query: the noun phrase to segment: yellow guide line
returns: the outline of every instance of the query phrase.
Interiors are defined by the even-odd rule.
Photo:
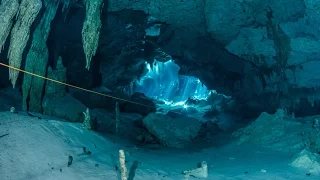
[[[127,100],[120,98],[105,94],[98,92],[83,88],[69,84],[62,82],[49,78],[36,74],[20,69],[3,63],[0,63],[1,66],[7,67],[11,69],[19,71],[23,73],[27,74],[40,78],[60,84],[70,87],[82,90],[88,92],[96,94],[107,97],[122,101],[131,103],[147,107],[149,107],[154,108],[151,106],[139,103],[133,101]]]

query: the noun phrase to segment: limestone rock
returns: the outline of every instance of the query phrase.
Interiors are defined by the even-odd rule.
[[[201,123],[196,119],[188,117],[184,117],[172,118],[168,116],[160,114],[151,113],[143,119],[143,122],[148,131],[160,140],[162,144],[163,144],[169,147],[182,148],[186,147],[191,144],[193,139],[197,136],[199,131],[201,127]]]
[[[252,4],[250,0],[242,0],[241,3],[236,3],[232,0],[214,0],[208,1],[205,1],[205,16],[207,24],[207,31],[211,33],[213,37],[223,41],[228,42],[238,34],[241,27],[246,26],[254,21],[254,9]]]
[[[256,120],[246,127],[239,130],[233,133],[233,136],[239,138],[236,144],[252,143],[261,145],[279,150],[294,150],[303,148],[304,144],[302,140],[302,133],[304,132],[303,126],[300,122],[290,121],[286,116],[283,110],[279,110],[273,115],[266,113],[262,113]]]
[[[205,28],[205,22],[203,10],[204,8],[204,1],[173,1],[169,0],[159,1],[155,1],[149,0],[145,1],[115,0],[110,0],[109,3],[109,11],[113,12],[118,11],[125,9],[130,9],[143,11],[148,14],[154,17],[158,20],[169,24],[173,24],[175,26],[187,28],[192,29],[198,29],[196,30],[204,32]]]
[[[319,175],[320,173],[320,158],[318,154],[312,153],[306,150],[302,150],[301,152],[294,157],[292,162],[290,164],[291,166],[299,168],[307,169],[309,172],[310,173],[317,175]]]
[[[134,93],[131,97],[131,101],[138,103],[140,104],[128,103],[126,104],[124,110],[125,112],[130,113],[137,113],[142,115],[145,116],[152,112],[154,112],[156,111],[156,107],[154,102],[149,98],[144,95],[145,94],[139,93]],[[140,105],[141,104],[143,105]]]
[[[120,113],[119,120],[120,120],[118,136],[124,137],[134,141],[138,141],[142,143],[157,143],[157,142],[154,138],[146,129],[143,125],[142,121],[143,117],[139,114],[127,113]],[[94,109],[92,110],[91,111],[91,115],[94,120],[95,118],[96,124],[96,130],[102,133],[109,134],[115,134],[116,132],[116,122],[114,113],[111,113],[103,109]]]
[[[233,136],[239,138],[237,141],[237,144],[251,143],[260,145],[282,151],[299,150],[306,149],[312,153],[320,153],[320,141],[319,120],[319,116],[313,116],[301,118],[295,118],[287,116],[283,110],[279,110],[274,114],[262,113],[258,118],[246,127],[238,130],[232,134]]]
[[[92,109],[91,112],[91,117],[95,119],[97,123],[96,130],[103,133],[115,133],[115,118],[113,117],[113,113],[107,111],[103,109]]]
[[[57,98],[58,98],[62,97],[66,95],[66,89],[65,85],[59,84],[55,82],[49,81],[48,82],[47,80],[45,93],[46,97]],[[57,66],[55,70],[54,70],[50,67],[48,68],[48,72],[47,77],[54,80],[64,83],[66,82],[66,68],[63,66],[61,57],[60,57],[57,62]]]
[[[267,35],[267,29],[265,28],[242,28],[237,38],[225,47],[228,51],[242,58],[249,60],[251,60],[246,58],[249,57],[258,56],[262,56],[266,57],[265,62],[253,62],[258,65],[264,63],[269,65],[270,66],[277,62],[272,57],[276,56],[276,52],[274,48],[274,44],[273,40],[269,39]]]
[[[84,112],[86,111],[87,107],[82,104],[82,103],[71,96],[67,95],[58,99],[56,98],[46,98],[46,96],[43,100],[42,106],[43,108],[44,114],[57,117],[63,119],[73,122],[83,122],[84,118],[83,113]]]

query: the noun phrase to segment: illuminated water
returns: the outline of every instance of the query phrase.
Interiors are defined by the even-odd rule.
[[[136,85],[135,90],[137,92],[141,92],[150,97],[163,99],[169,101],[179,102],[187,100],[189,97],[197,99],[204,99],[208,97],[210,91],[208,90],[206,86],[201,83],[199,79],[189,76],[183,76],[178,74],[179,66],[172,61],[163,62],[159,62],[155,60],[152,67],[149,63],[146,63],[147,69],[149,70],[147,74],[143,77],[141,79]]]

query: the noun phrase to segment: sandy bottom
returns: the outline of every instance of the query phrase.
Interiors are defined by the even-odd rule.
[[[149,149],[135,146],[135,145],[117,138],[105,137],[91,131],[84,130],[81,124],[52,120],[53,118],[48,117],[40,119],[22,114],[16,114],[8,112],[0,112],[0,180],[7,180],[117,180],[120,178],[118,164],[118,152],[120,148],[126,152],[126,156],[129,180],[183,180],[184,178],[180,171],[196,168],[197,164],[202,161],[207,161],[208,165],[209,175],[207,179],[215,180],[287,180],[320,179],[320,177],[313,174],[307,175],[308,169],[298,169],[288,165],[292,160],[294,153],[277,152],[252,145],[238,146],[232,143],[217,148],[203,149],[198,151],[184,150],[176,150],[163,148],[159,149]],[[68,156],[73,156],[73,163],[68,167]],[[84,153],[83,148],[84,147],[92,154]]]

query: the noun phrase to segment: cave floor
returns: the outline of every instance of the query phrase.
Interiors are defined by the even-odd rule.
[[[117,167],[119,149],[124,149],[126,156],[129,180],[176,180],[185,179],[181,172],[182,171],[196,168],[197,164],[202,161],[208,161],[209,180],[226,180],[230,179],[243,180],[285,180],[320,179],[315,174],[306,175],[309,170],[297,169],[288,165],[292,158],[293,154],[289,153],[273,151],[250,145],[238,146],[231,143],[219,148],[202,149],[198,151],[165,149],[150,149],[139,147],[119,139],[101,136],[95,132],[84,130],[81,124],[52,120],[53,118],[47,117],[40,119],[36,117],[31,117],[20,113],[0,112],[0,180],[7,180],[92,180],[99,179],[118,180],[120,177],[120,173]],[[68,167],[68,157],[73,156],[72,164]],[[92,154],[84,153],[83,148],[84,147]]]

